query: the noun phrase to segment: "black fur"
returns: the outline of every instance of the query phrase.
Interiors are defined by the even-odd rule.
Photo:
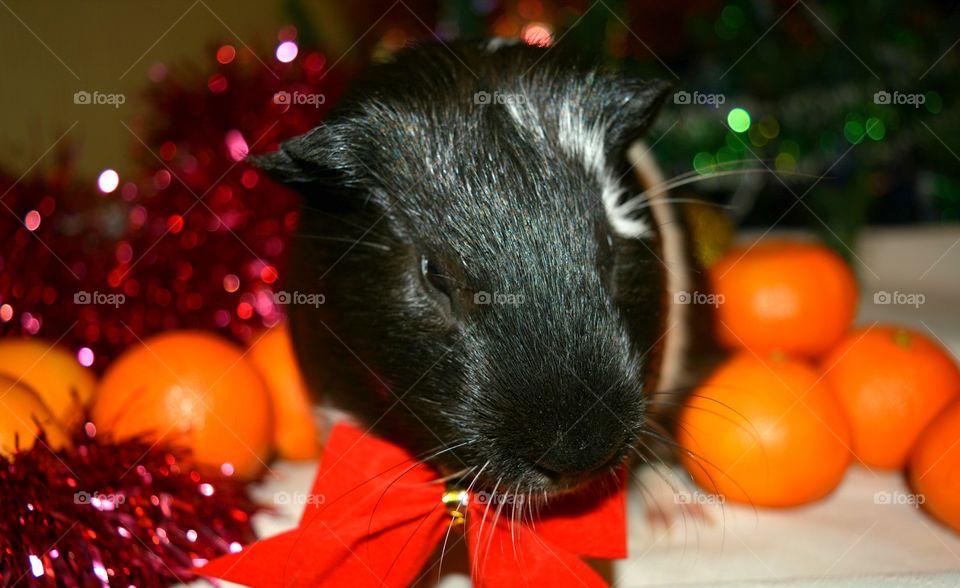
[[[292,305],[290,319],[295,346],[307,380],[316,391],[379,432],[420,454],[467,443],[434,459],[447,472],[484,469],[477,486],[541,493],[569,488],[629,456],[645,418],[646,394],[655,384],[666,300],[664,270],[655,253],[660,247],[655,233],[643,242],[615,235],[605,214],[598,177],[557,144],[559,114],[566,108],[603,129],[605,158],[629,195],[641,191],[625,161],[626,148],[644,133],[666,90],[660,83],[646,83],[603,70],[563,52],[519,45],[490,50],[480,43],[430,44],[401,51],[391,63],[370,68],[322,125],[257,161],[274,177],[302,191],[306,203],[292,257],[288,290],[326,296],[322,306]],[[544,136],[517,126],[502,103],[477,104],[476,92],[523,95],[537,113]],[[484,291],[501,303],[482,304]]]

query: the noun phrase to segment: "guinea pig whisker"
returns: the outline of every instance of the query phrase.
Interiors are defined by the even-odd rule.
[[[471,443],[472,441],[469,440],[464,442],[442,449],[425,458],[415,463],[388,484],[378,499],[371,513],[368,525],[368,534],[372,536],[372,525],[375,514],[380,504],[387,493],[402,477],[414,469],[420,466],[421,461],[424,462],[437,456],[443,453]],[[399,559],[404,549],[412,540],[414,536],[426,519],[423,519],[417,526],[397,553],[394,559],[384,574],[384,578],[389,574],[393,567]],[[429,483],[435,483],[445,478],[438,478]],[[467,472],[473,468],[466,468]]]
[[[532,483],[530,483],[526,492],[526,496],[531,497],[531,499],[527,501],[526,510],[526,514],[528,518],[529,524],[534,531],[536,531],[536,523],[534,513],[534,503],[537,501],[533,499],[534,493],[534,489]]]
[[[718,472],[722,471],[719,467],[696,452],[679,444],[665,435],[659,435],[649,430],[644,430],[643,433],[680,452],[684,453],[692,459],[702,473],[709,479],[714,493],[718,487],[716,482],[713,476],[705,466],[708,466]],[[757,513],[756,508],[745,489],[734,479],[729,480],[746,496],[750,505],[754,508],[754,512]],[[662,426],[650,420],[650,424],[662,429]],[[725,514],[725,509],[721,509]]]
[[[680,492],[677,486],[678,483],[683,489],[693,490],[693,485],[690,479],[677,476],[674,470],[668,466],[658,454],[650,449],[645,443],[638,439],[645,450],[657,459],[659,465],[651,462],[642,456],[647,465],[654,473],[671,491],[674,497],[678,496]],[[632,476],[640,488],[643,495],[645,504],[656,509],[657,515],[667,525],[672,519],[665,510],[661,500],[657,500],[654,493],[647,487],[639,474],[631,471]],[[684,530],[684,543],[685,549],[688,542],[688,525],[687,510],[681,506],[679,509],[682,517]],[[700,541],[699,527],[695,525],[698,546]],[[667,477],[667,472],[674,473],[674,480]]]
[[[643,198],[652,192],[665,192],[684,185],[709,180],[714,178],[735,175],[745,175],[755,173],[775,175],[785,175],[812,178],[817,178],[818,176],[796,172],[778,172],[766,167],[753,168],[733,170],[713,171],[702,174],[695,170],[666,179],[662,183],[650,187],[628,200],[628,202],[636,198]],[[752,163],[753,160],[744,159],[724,163],[724,165]],[[670,203],[675,200],[669,199]]]
[[[308,210],[325,216],[329,218],[358,229],[364,233],[383,238],[388,239],[386,235],[373,230],[373,227],[367,227],[355,222],[352,222],[342,215],[333,214],[316,207],[307,206],[305,205],[303,210]]]
[[[706,407],[694,406],[685,403],[662,401],[656,401],[656,405],[677,408],[688,408],[702,411],[723,419],[732,424],[751,436],[755,442],[759,442],[760,436],[758,431],[744,414],[725,403],[716,399],[694,393],[690,393],[688,397],[701,399],[705,401],[713,402],[731,412],[742,420],[742,423],[729,416]],[[650,421],[651,425],[657,426],[656,421]],[[664,435],[669,436],[666,431],[662,431]],[[678,427],[681,427],[680,423],[676,423]]]
[[[503,509],[507,501],[506,498],[510,495],[508,490],[504,495],[496,509],[492,523],[491,528],[485,549],[483,558],[485,563],[488,560],[493,539],[495,535],[493,531],[496,527],[497,524],[500,519]],[[495,500],[496,495],[495,493],[491,495],[491,501]]]
[[[676,395],[685,393],[693,391],[696,388],[693,386],[679,386],[674,388],[662,389],[647,392],[647,397],[652,397],[664,395],[676,396]]]
[[[372,534],[373,519],[382,501],[387,493],[407,474],[420,466],[422,462],[432,459],[441,454],[471,443],[470,440],[439,450],[420,460],[413,460],[413,463],[390,482],[384,489],[378,498],[370,515],[368,522],[368,534]],[[430,482],[435,484],[440,479]]]
[[[516,527],[516,505],[514,501],[511,505],[511,509],[509,521],[511,540],[511,547],[513,552],[514,560],[518,560],[518,555],[516,547],[516,537],[515,533]],[[511,495],[509,489],[505,496],[505,502]],[[517,492],[519,489],[519,483],[517,486]],[[512,495],[516,496],[516,492]]]
[[[643,196],[642,192],[629,200],[626,204],[622,205],[622,209],[624,213],[629,213],[636,212],[652,207],[655,203]],[[678,198],[669,198],[669,203],[686,203],[701,204],[720,209],[729,210],[735,209],[732,205],[726,205],[707,201],[702,199],[694,198]]]
[[[332,241],[349,243],[353,245],[361,245],[383,251],[392,251],[389,246],[368,241],[340,237],[336,237],[321,235],[313,235],[301,233],[295,235],[295,238]]]
[[[451,521],[448,526],[441,549],[441,552],[438,565],[437,579],[437,583],[440,584],[442,573],[442,565],[450,535],[453,528],[453,515],[451,515]],[[486,468],[490,465],[491,461],[488,459],[475,475],[465,491],[469,495],[478,480]],[[459,512],[461,507],[459,504],[456,511]]]
[[[387,473],[408,463],[412,463],[412,465],[398,475],[395,479],[391,481],[390,486],[396,483],[408,473],[416,468],[426,458],[415,456],[397,463],[375,474],[363,481],[357,484],[327,504],[328,507],[342,500],[347,499],[355,492],[359,490],[367,484],[376,480]],[[368,526],[368,532],[371,528],[372,522],[377,508],[383,497],[382,493],[371,514],[370,522]],[[294,550],[292,549],[288,558],[284,565],[284,575],[292,560]],[[437,454],[447,450],[455,449],[457,446],[442,449],[438,452],[435,448],[424,453],[429,456],[431,452]],[[320,522],[318,518],[308,524],[312,525]],[[473,441],[467,441],[459,445],[466,445]]]
[[[496,492],[502,481],[502,477],[498,477],[493,489],[489,495],[487,501],[487,505],[481,518],[481,522],[478,534],[478,539],[481,539],[483,536],[483,531],[490,508],[492,502],[491,497],[496,496]],[[483,568],[480,564],[480,541],[478,540],[474,555],[472,562],[476,567],[476,572],[480,572]],[[491,538],[493,534],[491,533]]]
[[[434,459],[442,454],[459,448],[473,443],[472,439],[447,447],[441,449],[425,457],[419,458],[419,461],[424,462]]]
[[[462,469],[456,472],[438,478],[433,481],[435,482],[442,482],[444,483],[453,480],[466,477],[476,470],[477,466],[470,466],[470,467]]]

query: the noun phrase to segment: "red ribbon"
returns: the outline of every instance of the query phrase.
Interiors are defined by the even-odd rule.
[[[364,588],[368,586],[406,587],[425,574],[425,566],[442,542],[447,541],[447,549],[465,533],[475,587],[502,588],[531,585],[561,588],[569,586],[603,587],[608,584],[581,557],[626,558],[625,498],[623,478],[600,480],[587,491],[551,498],[532,523],[511,521],[510,513],[514,505],[497,503],[507,497],[483,493],[449,492],[438,479],[437,472],[398,447],[342,423],[333,429],[312,489],[304,501],[308,504],[297,528],[251,544],[240,551],[211,561],[197,573],[259,588],[296,586]],[[496,517],[496,511],[502,508],[505,516]],[[454,496],[465,500],[449,502]]]

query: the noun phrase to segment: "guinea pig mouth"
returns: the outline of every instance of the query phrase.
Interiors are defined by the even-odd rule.
[[[626,444],[610,452],[605,458],[591,467],[576,471],[564,471],[551,465],[510,460],[498,464],[491,460],[485,461],[484,465],[458,469],[449,464],[440,465],[440,470],[446,478],[454,481],[455,485],[488,496],[523,496],[534,501],[546,500],[550,497],[579,492],[600,483],[605,479],[612,481],[617,478],[619,469],[625,467],[630,450],[630,446]]]

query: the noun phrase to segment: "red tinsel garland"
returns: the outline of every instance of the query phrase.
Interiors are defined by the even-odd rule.
[[[88,423],[72,433],[72,447],[53,453],[40,438],[31,449],[18,451],[13,457],[0,456],[0,586],[117,586],[162,587],[197,579],[190,569],[212,558],[232,552],[256,538],[249,517],[259,509],[248,496],[247,483],[215,471],[202,470],[190,462],[188,453],[167,444],[138,439],[116,442],[104,438]]]
[[[257,329],[279,323],[283,308],[274,304],[273,290],[281,283],[286,247],[296,223],[298,198],[293,192],[271,182],[242,160],[247,151],[262,152],[276,148],[277,142],[315,127],[336,100],[350,72],[344,65],[331,70],[325,54],[305,50],[293,62],[285,63],[226,45],[210,51],[212,65],[199,68],[154,66],[146,98],[153,111],[126,124],[139,169],[132,173],[121,169],[121,185],[109,194],[98,193],[96,180],[76,181],[68,156],[60,159],[49,178],[0,172],[0,335],[40,336],[63,343],[99,372],[125,347],[151,334],[174,328],[197,328],[217,331],[245,343]]]

